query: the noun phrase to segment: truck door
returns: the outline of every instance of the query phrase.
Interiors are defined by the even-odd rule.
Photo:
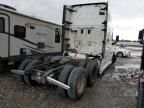
[[[8,34],[2,33],[5,32],[9,33],[8,24],[8,17],[5,15],[0,14],[0,57],[8,57],[9,53],[9,47],[10,41],[9,40],[10,38]]]
[[[105,50],[104,59],[106,63],[111,61],[112,59],[113,54],[112,47],[113,47],[112,44],[112,39],[110,34],[109,32],[106,39],[106,43]]]
[[[110,65],[112,63],[111,59],[112,61],[113,51],[112,40],[112,36],[108,30],[107,36],[105,41],[105,45],[104,58],[102,61],[101,66],[100,74],[106,69],[108,65]]]

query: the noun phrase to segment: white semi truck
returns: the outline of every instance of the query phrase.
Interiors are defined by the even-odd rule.
[[[62,48],[63,56],[60,55],[56,56],[50,56],[38,58],[28,58],[23,61],[20,66],[18,70],[12,70],[13,73],[20,74],[22,81],[30,85],[45,84],[50,84],[58,86],[58,89],[61,94],[68,96],[73,99],[80,99],[83,95],[86,87],[94,85],[98,76],[103,73],[106,68],[112,63],[116,62],[116,57],[113,51],[113,43],[112,38],[113,36],[111,24],[111,19],[108,7],[108,3],[103,2],[101,3],[79,4],[77,5],[64,5],[63,16],[62,39]]]
[[[9,64],[16,63],[20,63],[25,57],[30,56],[41,54],[53,53],[57,53],[61,52],[61,26],[57,24],[42,20],[38,19],[34,17],[28,16],[20,13],[16,11],[16,9],[12,7],[6,5],[0,4],[0,67],[1,69],[7,65]]]

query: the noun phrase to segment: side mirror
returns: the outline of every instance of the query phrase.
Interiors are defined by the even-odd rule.
[[[119,40],[119,36],[116,36],[116,42],[120,41]]]
[[[144,39],[143,35],[144,33],[143,32],[144,30],[143,30],[139,31],[139,33],[138,40],[140,44],[144,44],[144,40],[143,37]]]
[[[26,28],[23,26],[16,25],[14,28],[14,36],[18,38],[23,39],[26,37]]]

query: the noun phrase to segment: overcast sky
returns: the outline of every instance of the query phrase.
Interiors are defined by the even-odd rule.
[[[121,40],[122,39],[137,40],[138,35],[138,31],[143,28],[144,28],[144,0],[109,0],[109,2],[112,18],[114,31],[114,35],[119,35]],[[104,0],[0,0],[1,3],[9,5],[15,7],[19,12],[30,15],[53,22],[60,24],[61,24],[62,20],[63,4],[71,4],[95,2],[106,1]]]

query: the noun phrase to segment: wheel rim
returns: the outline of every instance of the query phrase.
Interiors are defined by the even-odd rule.
[[[118,53],[118,57],[122,57],[123,56],[122,53]]]
[[[81,75],[78,81],[77,87],[77,91],[80,96],[83,92],[86,84],[86,79],[84,75],[85,74],[81,74]]]

